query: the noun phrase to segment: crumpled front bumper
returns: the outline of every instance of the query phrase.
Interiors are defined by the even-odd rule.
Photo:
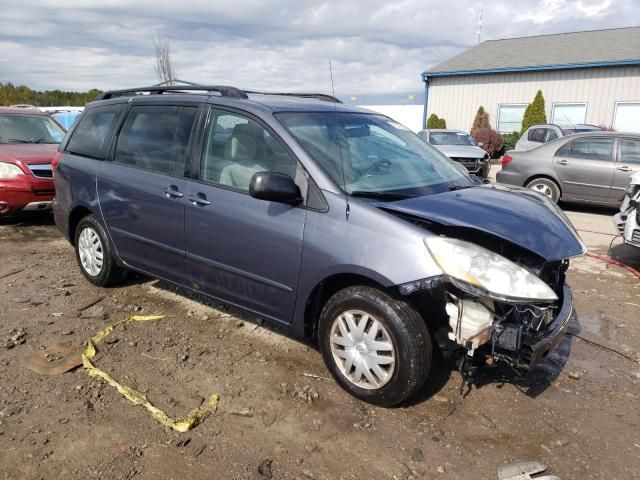
[[[566,283],[563,287],[563,293],[562,304],[556,315],[554,320],[550,323],[542,330],[534,334],[530,334],[524,339],[518,362],[518,367],[529,368],[534,367],[559,345],[565,336],[573,313],[573,304],[572,293],[570,288]]]

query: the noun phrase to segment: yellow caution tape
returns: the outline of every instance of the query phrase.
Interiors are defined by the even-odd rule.
[[[96,356],[96,345],[110,334],[117,326],[132,322],[159,320],[165,318],[164,314],[154,316],[132,316],[117,322],[107,327],[89,339],[85,350],[82,354],[82,359],[85,370],[91,377],[99,377],[115,388],[124,396],[136,405],[140,405],[147,409],[158,422],[179,432],[186,432],[202,422],[212,413],[216,411],[219,398],[217,394],[211,395],[206,405],[196,408],[188,417],[173,419],[164,412],[151,404],[145,395],[113,379],[109,374],[94,366],[91,360]]]

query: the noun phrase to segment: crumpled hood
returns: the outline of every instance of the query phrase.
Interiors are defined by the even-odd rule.
[[[13,163],[17,160],[25,164],[42,164],[51,162],[59,146],[58,144],[0,144],[0,160],[7,161]]]
[[[436,148],[444,154],[449,157],[464,158],[483,158],[486,156],[486,152],[482,148],[475,146],[447,145],[434,145],[435,149]]]
[[[539,194],[528,190],[495,185],[483,185],[449,192],[413,198],[378,205],[382,208],[434,222],[449,227],[461,227],[482,231],[513,243],[534,253],[548,261],[557,261],[585,253],[585,248],[577,233],[563,212],[555,205]]]

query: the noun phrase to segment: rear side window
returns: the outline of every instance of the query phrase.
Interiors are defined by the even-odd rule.
[[[540,143],[544,143],[545,142],[545,138],[547,131],[547,129],[543,128],[533,128],[535,129],[530,129],[528,133],[528,140],[531,141]]]
[[[613,138],[583,138],[574,140],[566,144],[556,152],[556,156],[561,156],[594,160],[611,160],[613,148]]]
[[[620,161],[623,163],[633,163],[640,164],[640,140],[630,139],[622,138],[624,139],[620,139]]]
[[[121,111],[125,108],[125,104],[117,104],[108,106],[93,108],[84,112],[77,127],[68,143],[66,150],[72,153],[98,159],[104,159],[108,148],[109,141],[115,128],[117,119]]]
[[[132,106],[118,137],[114,161],[120,163],[166,175],[179,176],[184,176],[187,159],[187,151],[190,137],[198,107],[153,105],[154,106]]]

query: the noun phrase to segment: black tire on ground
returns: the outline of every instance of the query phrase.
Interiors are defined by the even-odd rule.
[[[559,187],[555,181],[547,178],[540,177],[534,179],[527,183],[526,188],[531,189],[545,195],[557,203],[560,199],[561,193]]]
[[[93,213],[81,219],[76,229],[74,243],[76,256],[81,272],[88,281],[97,286],[104,287],[112,286],[122,282],[125,278],[127,274],[126,270],[118,265],[113,247],[105,230]],[[99,272],[95,275],[91,274],[83,265],[80,256],[80,237],[85,229],[90,229],[98,235],[102,248],[102,265]]]
[[[363,401],[380,406],[389,407],[399,404],[408,398],[426,382],[432,361],[432,344],[425,322],[415,309],[408,303],[391,297],[382,291],[366,286],[352,286],[339,291],[328,300],[321,313],[318,332],[320,348],[326,365],[334,378],[344,390]],[[395,364],[390,378],[387,383],[377,388],[362,388],[342,373],[341,368],[337,363],[331,348],[332,327],[339,316],[350,310],[364,312],[379,321],[386,330],[394,348]]]

